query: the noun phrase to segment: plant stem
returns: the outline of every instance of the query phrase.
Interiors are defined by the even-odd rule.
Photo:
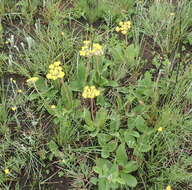
[[[91,115],[93,121],[94,119],[94,107],[93,102],[94,104],[93,100],[95,100],[91,98],[90,100],[91,108]]]

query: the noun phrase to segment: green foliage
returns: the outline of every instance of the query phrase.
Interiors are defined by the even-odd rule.
[[[192,68],[190,63],[192,59],[191,52],[192,3],[188,0],[172,2],[121,0],[72,0],[66,1],[60,0],[28,1],[0,0],[0,96],[0,189],[57,189],[59,185],[61,189],[88,190],[94,189],[103,190],[126,190],[135,189],[156,190],[165,189],[169,185],[174,189],[191,189],[191,146],[192,123],[191,110],[192,93],[191,76]],[[119,32],[117,27],[121,22],[130,21],[132,26],[126,35]],[[98,93],[87,92],[93,98],[85,98],[85,89],[93,90],[95,85]],[[47,77],[51,67],[53,71],[51,75],[56,76],[56,81]],[[30,83],[27,79],[38,77],[36,81]],[[83,56],[82,50],[90,52]],[[64,78],[59,75],[63,71]],[[87,40],[91,41],[86,47]]]
[[[135,2],[134,0],[94,0],[96,1],[88,0],[80,0],[76,2],[76,17],[80,17],[82,16],[86,18],[90,24],[92,24],[101,19],[106,19],[107,16],[109,16],[113,18],[113,19],[117,19],[118,17],[122,17],[122,18],[126,17],[124,15],[125,13],[129,15],[133,14],[135,10],[134,8]]]
[[[20,7],[20,11],[23,16],[28,24],[32,23],[33,22],[33,18],[36,12],[37,12],[37,8],[39,4],[39,1],[37,0],[30,1],[26,0],[26,1],[24,0],[19,1],[16,5],[19,7]]]
[[[138,23],[142,28],[142,32],[147,35],[152,37],[155,43],[160,47],[162,52],[168,55],[169,55],[175,51],[176,51],[179,45],[181,39],[185,39],[187,37],[188,31],[187,33],[189,26],[190,26],[192,21],[191,22],[192,5],[186,1],[179,2],[175,8],[174,4],[171,4],[167,2],[159,2],[157,1],[149,7],[149,10],[147,10],[143,7],[142,7],[138,10],[140,14],[140,16],[138,20],[137,18]]]

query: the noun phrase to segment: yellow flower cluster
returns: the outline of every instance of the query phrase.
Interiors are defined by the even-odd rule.
[[[16,106],[12,107],[11,108],[12,111],[16,111],[17,107],[16,109]]]
[[[100,95],[100,91],[95,88],[97,87],[93,86],[85,86],[82,94],[83,98],[91,98],[91,99],[96,97]]]
[[[49,71],[47,75],[46,74],[47,79],[55,80],[59,78],[63,78],[65,74],[63,71],[61,65],[60,67],[61,62],[59,61],[55,62],[53,64],[49,65]]]
[[[7,167],[4,171],[7,176],[10,172],[8,168]]]
[[[34,83],[40,78],[36,77],[33,77],[29,78],[26,82],[29,84]]]
[[[163,130],[162,126],[161,128],[160,126],[157,130],[159,131],[157,132],[162,132]]]
[[[119,26],[118,26],[115,28],[116,32],[120,32],[124,35],[126,35],[128,31],[131,27],[131,22],[129,21],[125,21],[127,22],[119,22]]]
[[[51,105],[50,107],[51,109],[55,109],[57,107],[55,105]]]
[[[23,91],[20,89],[17,90],[18,93],[22,93]]]
[[[169,184],[166,188],[166,190],[172,190],[171,186]]]
[[[92,45],[91,41],[83,41],[84,46],[83,46],[79,52],[81,56],[89,57],[94,56],[98,56],[103,55],[103,49],[101,45],[97,43],[93,43]]]

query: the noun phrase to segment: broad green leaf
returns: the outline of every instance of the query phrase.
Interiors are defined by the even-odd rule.
[[[108,86],[108,80],[106,78],[102,77],[102,76],[98,78],[96,74],[95,76],[95,81],[97,85],[102,87],[103,86]]]
[[[106,179],[102,178],[100,180],[99,178],[98,186],[98,190],[109,190],[106,186]]]
[[[101,133],[100,133],[96,136],[98,137],[98,141],[100,145],[105,145],[110,139],[111,141],[112,136],[107,134]]]
[[[119,86],[119,85],[117,81],[109,80],[108,80],[106,85],[104,86],[109,86],[114,88]]]
[[[110,152],[104,147],[103,149],[102,147],[101,157],[104,158],[108,158],[110,156]]]
[[[108,172],[108,169],[106,169],[111,167],[111,165],[110,161],[106,160],[108,159],[104,159],[98,158],[100,159],[96,159],[95,163],[96,161],[96,165],[97,166],[93,167],[93,169],[97,174],[101,175],[105,172]]]
[[[46,80],[44,80],[44,78],[38,76],[39,80],[38,79],[35,83],[35,85],[39,92],[43,93],[47,91],[49,91],[48,85],[46,84]]]
[[[120,116],[115,112],[113,112],[110,117],[111,119],[110,126],[110,130],[113,131],[113,132],[118,130],[120,126]]]
[[[66,84],[63,84],[62,88],[61,86],[61,94],[64,106],[65,106],[65,109],[70,110],[72,108],[73,104],[73,100],[71,88]]]
[[[96,118],[94,122],[94,123],[97,128],[101,128],[104,127],[105,123],[107,119],[107,111],[103,108],[102,108],[97,112],[96,117]]]
[[[53,154],[56,154],[58,150],[58,147],[56,143],[52,140],[48,143],[48,146],[50,150]]]
[[[93,176],[90,180],[91,183],[95,185],[97,184],[98,180],[98,178],[94,177]]]
[[[83,87],[86,81],[86,67],[84,63],[82,62],[78,65],[77,74],[77,79],[79,80],[79,84]]]
[[[136,118],[132,118],[128,120],[128,125],[129,129],[134,129],[135,128],[139,130],[139,131],[143,133],[148,131],[148,128],[145,121],[142,117],[143,116],[138,115]]]
[[[134,137],[139,138],[140,136],[140,134],[136,131],[129,131],[129,135],[133,136]]]
[[[135,161],[130,161],[124,166],[123,171],[125,173],[130,173],[137,170],[139,166],[137,162]]]
[[[138,138],[137,143],[138,144],[137,149],[139,152],[147,152],[151,150],[150,140],[150,136],[148,135],[142,134],[144,135],[140,136],[140,138]]]
[[[125,141],[129,148],[134,148],[135,144],[136,144],[136,140],[134,136],[133,138],[133,136],[129,134],[130,133],[126,131],[124,134]]]
[[[119,184],[125,185],[126,183],[126,181],[122,178],[118,177],[117,179],[116,177],[116,182],[121,183]]]
[[[135,187],[137,184],[137,179],[133,176],[129,174],[122,173],[121,175],[121,179],[122,177],[126,182],[127,185],[131,187]]]
[[[85,122],[88,126],[88,127],[93,128],[94,128],[94,125],[92,120],[91,117],[90,111],[86,109],[84,109],[84,114],[83,115]]]
[[[108,153],[115,151],[115,150],[117,146],[117,141],[113,140],[109,142],[103,146],[102,147],[102,157],[105,158],[109,157],[110,154]]]
[[[112,105],[110,103],[106,101],[104,96],[98,96],[97,99],[97,105],[100,105],[102,107],[109,107]]]
[[[148,97],[154,96],[153,95],[153,87],[155,83],[152,81],[152,74],[151,76],[150,72],[146,72],[144,76],[144,79],[140,80],[138,83],[138,88],[136,89],[136,93],[139,94],[141,94],[142,96],[142,94]]]
[[[123,166],[127,164],[128,159],[125,147],[125,144],[123,143],[121,144],[120,144],[116,152],[116,160],[118,164]]]
[[[126,49],[127,55],[126,53],[129,62],[132,63],[136,62],[135,61],[135,58],[138,56],[139,52],[139,48],[137,47],[133,44],[129,45]]]
[[[39,98],[40,96],[40,95],[36,93],[32,93],[27,96],[27,100],[32,101]]]
[[[77,73],[76,80],[72,82],[70,86],[71,86],[72,90],[77,91],[83,90],[82,89],[85,85],[86,79],[87,77],[85,64],[82,62],[79,64],[78,63]]]

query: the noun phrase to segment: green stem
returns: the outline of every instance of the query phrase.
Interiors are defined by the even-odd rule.
[[[96,57],[96,77],[98,81],[100,79],[100,75],[99,64],[99,59],[100,58]]]
[[[94,109],[93,103],[93,99],[91,97],[90,101],[91,107],[91,115],[93,121],[94,119],[94,112],[93,107]]]

